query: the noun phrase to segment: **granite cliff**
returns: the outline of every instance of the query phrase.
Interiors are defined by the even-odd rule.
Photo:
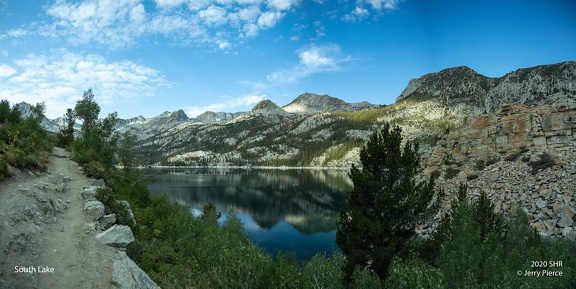
[[[461,127],[451,132],[438,142],[432,151],[423,155],[421,165],[424,176],[431,175],[436,176],[438,188],[444,188],[451,197],[461,183],[467,184],[470,198],[479,197],[481,191],[485,191],[494,204],[497,212],[508,214],[518,206],[528,214],[531,226],[535,228],[543,235],[560,235],[571,238],[576,238],[576,234],[574,225],[576,208],[576,157],[576,104],[562,104],[531,106],[520,104],[510,104],[502,105],[497,113],[482,115],[469,120]]]

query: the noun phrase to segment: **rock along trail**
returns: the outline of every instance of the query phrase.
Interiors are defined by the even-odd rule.
[[[15,176],[0,183],[0,289],[11,288],[112,288],[112,271],[114,262],[123,258],[122,250],[104,245],[94,237],[97,233],[84,216],[84,202],[80,196],[83,187],[91,185],[94,180],[85,177],[79,165],[69,159],[66,150],[55,148],[49,160],[47,172],[37,174],[30,172],[16,172]]]

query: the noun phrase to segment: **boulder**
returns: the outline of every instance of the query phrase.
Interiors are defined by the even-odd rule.
[[[122,258],[114,262],[112,276],[112,284],[115,288],[138,289],[153,289],[160,288],[152,279],[127,256],[125,252],[120,252]]]
[[[540,209],[542,209],[546,207],[547,206],[547,202],[541,199],[538,199],[536,202],[536,206]]]
[[[97,239],[107,245],[115,247],[126,247],[130,243],[134,241],[134,238],[130,227],[123,225],[118,225],[116,224],[105,231],[96,235]]]
[[[68,206],[64,201],[60,199],[55,199],[57,200],[50,200],[50,202],[54,210],[58,213],[63,213],[68,207]]]
[[[573,218],[576,213],[576,210],[575,210],[571,207],[567,205],[563,208],[562,212],[562,216],[564,217]]]
[[[95,221],[101,218],[104,214],[105,207],[104,206],[100,201],[92,200],[87,200],[85,203],[84,210],[86,217],[91,221]]]
[[[102,179],[97,179],[92,182],[92,186],[103,187],[105,187],[105,181]]]
[[[573,230],[573,228],[571,227],[564,227],[562,230],[562,236],[567,237],[568,237]]]
[[[107,229],[113,225],[116,221],[116,215],[114,214],[109,214],[101,217],[99,220],[100,225],[104,228]]]
[[[96,197],[97,189],[100,187],[96,186],[87,186],[89,187],[84,187],[82,192],[81,193],[82,198],[85,200],[94,200]]]
[[[563,216],[559,222],[558,221],[557,226],[562,228],[567,227],[573,226],[574,222],[570,217]]]

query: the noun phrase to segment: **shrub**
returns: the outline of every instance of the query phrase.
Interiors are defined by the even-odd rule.
[[[136,241],[130,243],[126,248],[126,254],[136,263],[140,263],[141,261],[142,256],[145,250],[145,248],[144,243],[138,240],[134,240]]]
[[[482,171],[486,166],[484,160],[477,160],[475,164],[475,166],[478,171]]]
[[[96,161],[91,161],[91,162],[87,164],[84,168],[86,176],[91,177],[97,179],[103,179],[105,176],[105,169],[102,165],[102,164]]]
[[[328,256],[324,253],[319,253],[313,257],[310,261],[306,263],[303,269],[306,278],[313,288],[342,288],[342,284],[340,283],[341,277],[341,271],[344,261],[344,255],[337,253],[332,254],[332,256]]]
[[[108,187],[102,187],[97,189],[96,198],[99,201],[104,205],[106,209],[105,213],[108,214],[113,213],[109,211],[117,199],[117,193],[112,189]]]
[[[389,270],[389,275],[385,282],[386,288],[445,288],[443,281],[443,276],[440,270],[426,263],[419,259],[407,260],[405,261],[397,257],[393,261]]]
[[[8,164],[4,161],[0,159],[0,180],[2,180],[7,177],[11,175],[10,174],[8,167]]]
[[[374,289],[383,288],[381,281],[379,277],[376,273],[371,270],[357,266],[353,273],[353,284],[352,288],[367,288]]]
[[[555,162],[552,158],[548,153],[544,152],[538,157],[540,157],[537,161],[529,163],[532,168],[532,174],[534,174],[538,173],[538,171],[548,168],[552,167],[555,163]]]
[[[467,179],[468,181],[476,179],[479,177],[478,174],[474,173],[467,175]]]
[[[105,208],[105,214],[116,214],[116,224],[126,225],[132,227],[133,225],[132,219],[126,206],[117,200],[118,194],[115,189],[114,189],[108,187],[98,188],[96,195],[96,199],[104,204]]]
[[[445,174],[445,178],[447,179],[451,179],[455,177],[460,171],[459,169],[451,167],[447,167]]]
[[[9,164],[15,167],[22,168],[24,168],[25,162],[25,155],[20,149],[16,148],[13,146],[9,146],[8,149],[3,156],[3,159]]]
[[[41,167],[41,165],[36,156],[32,154],[28,155],[27,154],[24,158],[24,165],[27,167],[31,168],[40,169]]]

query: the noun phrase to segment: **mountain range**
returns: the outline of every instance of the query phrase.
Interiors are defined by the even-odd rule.
[[[406,139],[420,141],[422,151],[428,151],[448,132],[461,126],[467,120],[483,114],[495,113],[502,104],[517,103],[533,106],[576,102],[576,61],[559,63],[519,69],[498,78],[486,77],[465,66],[451,68],[412,79],[393,105],[378,105],[365,102],[351,103],[326,95],[304,93],[282,108],[270,100],[263,100],[248,112],[206,112],[194,118],[189,118],[183,110],[163,113],[149,119],[139,116],[128,119],[120,119],[117,124],[118,131],[131,131],[138,139],[137,149],[145,164],[184,165],[223,165],[320,166],[345,167],[358,162],[358,152],[370,134],[385,122],[402,126]],[[65,124],[62,119],[44,120],[43,124],[50,131],[56,131]]]

